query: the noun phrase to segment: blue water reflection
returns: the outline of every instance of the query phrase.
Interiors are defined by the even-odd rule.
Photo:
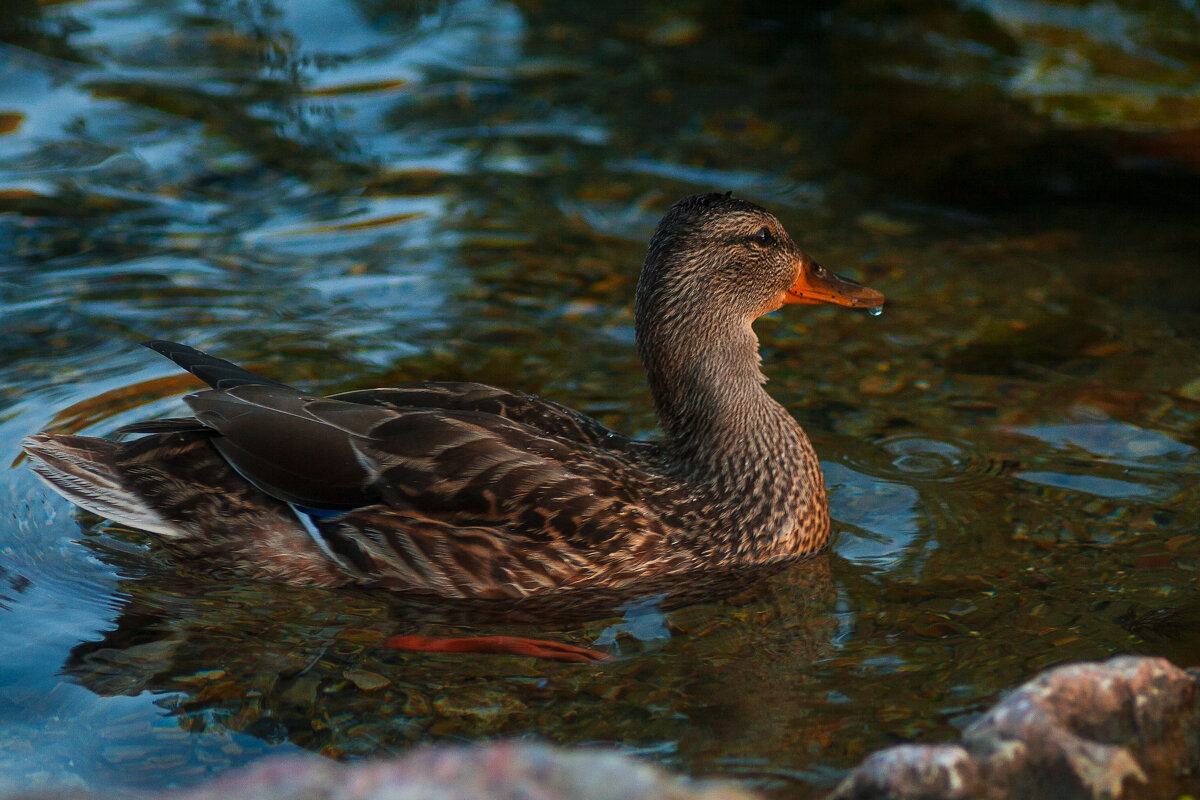
[[[1004,428],[1004,432],[1037,440],[1050,446],[1053,452],[1036,459],[1040,468],[1018,471],[1014,477],[1035,484],[1119,500],[1162,501],[1181,491],[1182,485],[1170,476],[1179,473],[1195,473],[1199,471],[1196,448],[1176,440],[1166,434],[1108,418],[1092,409],[1075,409],[1070,422],[1011,426]],[[1063,462],[1060,469],[1045,469],[1056,462]]]
[[[920,494],[916,488],[896,482],[884,480],[838,463],[823,464],[831,500],[831,515],[838,525],[850,526],[849,530],[843,529],[834,544],[835,552],[848,559],[883,569],[892,567],[909,555],[925,521]]]

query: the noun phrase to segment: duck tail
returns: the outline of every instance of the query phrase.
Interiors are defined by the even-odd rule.
[[[226,360],[212,356],[189,346],[165,340],[152,340],[141,343],[146,347],[171,360],[180,367],[204,381],[215,389],[224,390],[243,385],[255,385],[286,386],[286,385],[254,373]]]
[[[22,443],[23,450],[31,457],[31,468],[48,486],[71,502],[91,513],[138,529],[160,534],[168,538],[180,535],[181,531],[148,506],[121,482],[121,470],[116,461],[119,443],[92,437],[40,433],[26,437]]]

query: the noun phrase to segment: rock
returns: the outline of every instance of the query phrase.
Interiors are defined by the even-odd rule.
[[[931,800],[970,800],[982,795],[978,766],[966,750],[956,745],[899,745],[872,754],[844,780],[833,797],[846,800],[874,800],[878,798],[927,798]]]
[[[598,750],[571,751],[538,744],[513,742],[476,746],[426,747],[394,760],[345,765],[314,758],[275,758],[230,774],[198,789],[162,794],[161,800],[228,800],[235,797],[262,800],[313,800],[352,797],[358,800],[509,800],[532,798],[547,800],[754,800],[752,795],[730,784],[684,782],[660,769],[615,752]]]
[[[1200,763],[1200,684],[1196,675],[1157,657],[1120,656],[1103,663],[1080,663],[1051,669],[1019,688],[964,731],[962,745],[902,745],[873,754],[844,780],[829,800],[882,797],[956,800],[969,797],[984,800],[1052,798],[1056,800],[1179,796],[1195,789]]]

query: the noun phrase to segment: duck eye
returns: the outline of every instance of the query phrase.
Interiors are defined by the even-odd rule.
[[[774,242],[774,238],[769,228],[765,226],[751,236],[751,240],[755,243],[761,245],[768,245]]]

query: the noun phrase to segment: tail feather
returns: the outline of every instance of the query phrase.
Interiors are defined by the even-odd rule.
[[[233,363],[207,354],[189,346],[164,340],[152,340],[141,343],[146,347],[171,360],[180,367],[206,382],[215,389],[224,390],[243,385],[260,385],[287,386],[276,381],[260,376]]]
[[[191,433],[206,432],[216,436],[216,432],[194,417],[180,417],[176,418],[163,418],[141,421],[122,426],[114,431],[114,436],[123,436],[129,434],[184,433]]]
[[[51,488],[71,502],[96,515],[139,529],[170,537],[179,535],[181,531],[163,518],[121,482],[115,458],[119,447],[119,443],[97,438],[71,435],[37,434],[25,438],[21,445],[32,460],[31,465],[36,474]]]

